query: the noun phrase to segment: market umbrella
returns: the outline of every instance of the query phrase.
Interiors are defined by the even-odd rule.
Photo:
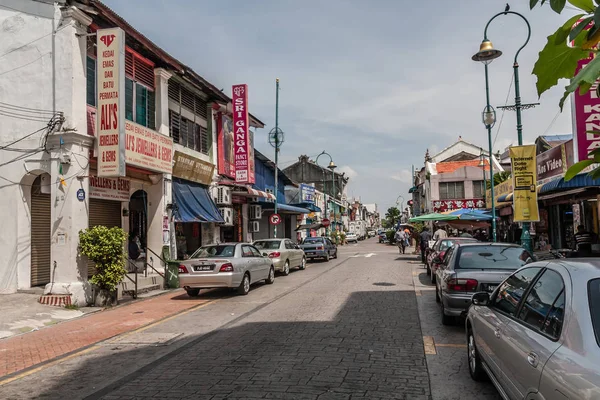
[[[432,214],[427,214],[415,217],[409,219],[409,222],[416,222],[437,221],[444,221],[457,220],[458,218],[457,216],[445,214],[435,213],[430,213]]]
[[[463,213],[460,217],[459,216],[460,220],[471,221],[490,221],[493,219],[492,215],[484,211],[478,210],[471,210],[473,211],[467,213]]]
[[[405,223],[401,223],[397,225],[397,230],[401,228],[407,228],[412,230],[416,228],[413,225]]]

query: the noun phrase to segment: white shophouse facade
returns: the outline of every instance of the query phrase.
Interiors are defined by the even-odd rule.
[[[90,303],[89,262],[78,253],[78,232],[93,225],[121,226],[125,231],[139,233],[147,250],[147,261],[159,269],[163,267],[158,257],[165,251],[175,258],[175,220],[173,216],[173,196],[171,171],[128,164],[126,176],[107,182],[96,177],[95,103],[95,30],[105,28],[120,27],[126,34],[127,118],[140,128],[174,141],[172,150],[216,167],[203,184],[212,197],[219,178],[217,172],[217,109],[225,107],[231,99],[156,46],[101,3],[94,1],[95,12],[88,14],[66,1],[24,0],[10,3],[11,10],[0,8],[1,29],[0,56],[3,62],[0,68],[0,211],[4,227],[0,234],[0,293],[11,293],[36,286],[44,287],[44,294],[69,295],[74,304]],[[219,238],[219,224],[203,223],[198,227],[201,245]],[[174,111],[186,121],[193,132],[183,140],[181,131],[175,138],[171,124]],[[180,95],[176,98],[175,85],[193,99],[192,105]]]

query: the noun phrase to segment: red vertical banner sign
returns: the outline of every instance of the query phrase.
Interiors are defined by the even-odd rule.
[[[587,93],[582,94],[578,88],[573,94],[573,107],[572,111],[574,130],[575,156],[575,161],[582,161],[589,158],[588,153],[596,149],[600,148],[600,102],[596,90],[597,81]],[[575,72],[577,74],[582,69],[591,61],[593,56],[587,58],[578,62],[578,66]]]
[[[234,147],[234,156],[235,178],[236,183],[250,184],[254,183],[254,176],[251,176],[251,164],[255,161],[250,157],[252,156],[251,141],[249,129],[248,100],[248,88],[246,84],[241,84],[232,86],[233,98],[233,125]]]
[[[119,28],[97,30],[97,109],[96,124],[98,159],[98,177],[114,177],[125,176],[126,157],[125,152],[126,135],[125,130],[125,32]]]

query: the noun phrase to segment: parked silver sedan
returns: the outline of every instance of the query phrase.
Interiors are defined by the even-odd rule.
[[[438,266],[436,273],[436,301],[440,302],[441,308],[442,324],[447,325],[453,323],[456,317],[464,317],[471,303],[472,295],[479,291],[485,291],[492,292],[507,276],[527,263],[535,260],[523,247],[507,243],[467,243],[457,242],[447,250],[442,264]]]
[[[281,271],[285,276],[289,275],[291,268],[298,268],[303,271],[306,267],[306,258],[303,250],[295,243],[288,239],[264,239],[255,241],[253,244],[263,255],[267,255],[272,261],[276,271]]]
[[[257,248],[248,243],[225,243],[200,247],[188,260],[182,261],[179,267],[179,277],[180,287],[184,288],[189,296],[198,296],[201,289],[216,288],[237,288],[238,293],[244,295],[248,294],[251,284],[262,280],[271,285],[275,280],[275,271],[272,260],[263,256]]]
[[[511,275],[491,294],[484,292],[477,293],[473,296],[466,323],[469,369],[472,378],[479,380],[487,374],[504,399],[600,399],[600,259],[582,259],[578,260],[545,261],[529,264]]]

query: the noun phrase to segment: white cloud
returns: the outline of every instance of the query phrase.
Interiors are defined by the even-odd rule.
[[[412,182],[411,173],[408,169],[403,169],[391,176],[391,179],[405,183],[410,183]]]
[[[352,167],[345,165],[340,167],[339,167],[337,172],[340,173],[345,173],[347,177],[348,177],[351,179],[357,178],[358,174]]]

